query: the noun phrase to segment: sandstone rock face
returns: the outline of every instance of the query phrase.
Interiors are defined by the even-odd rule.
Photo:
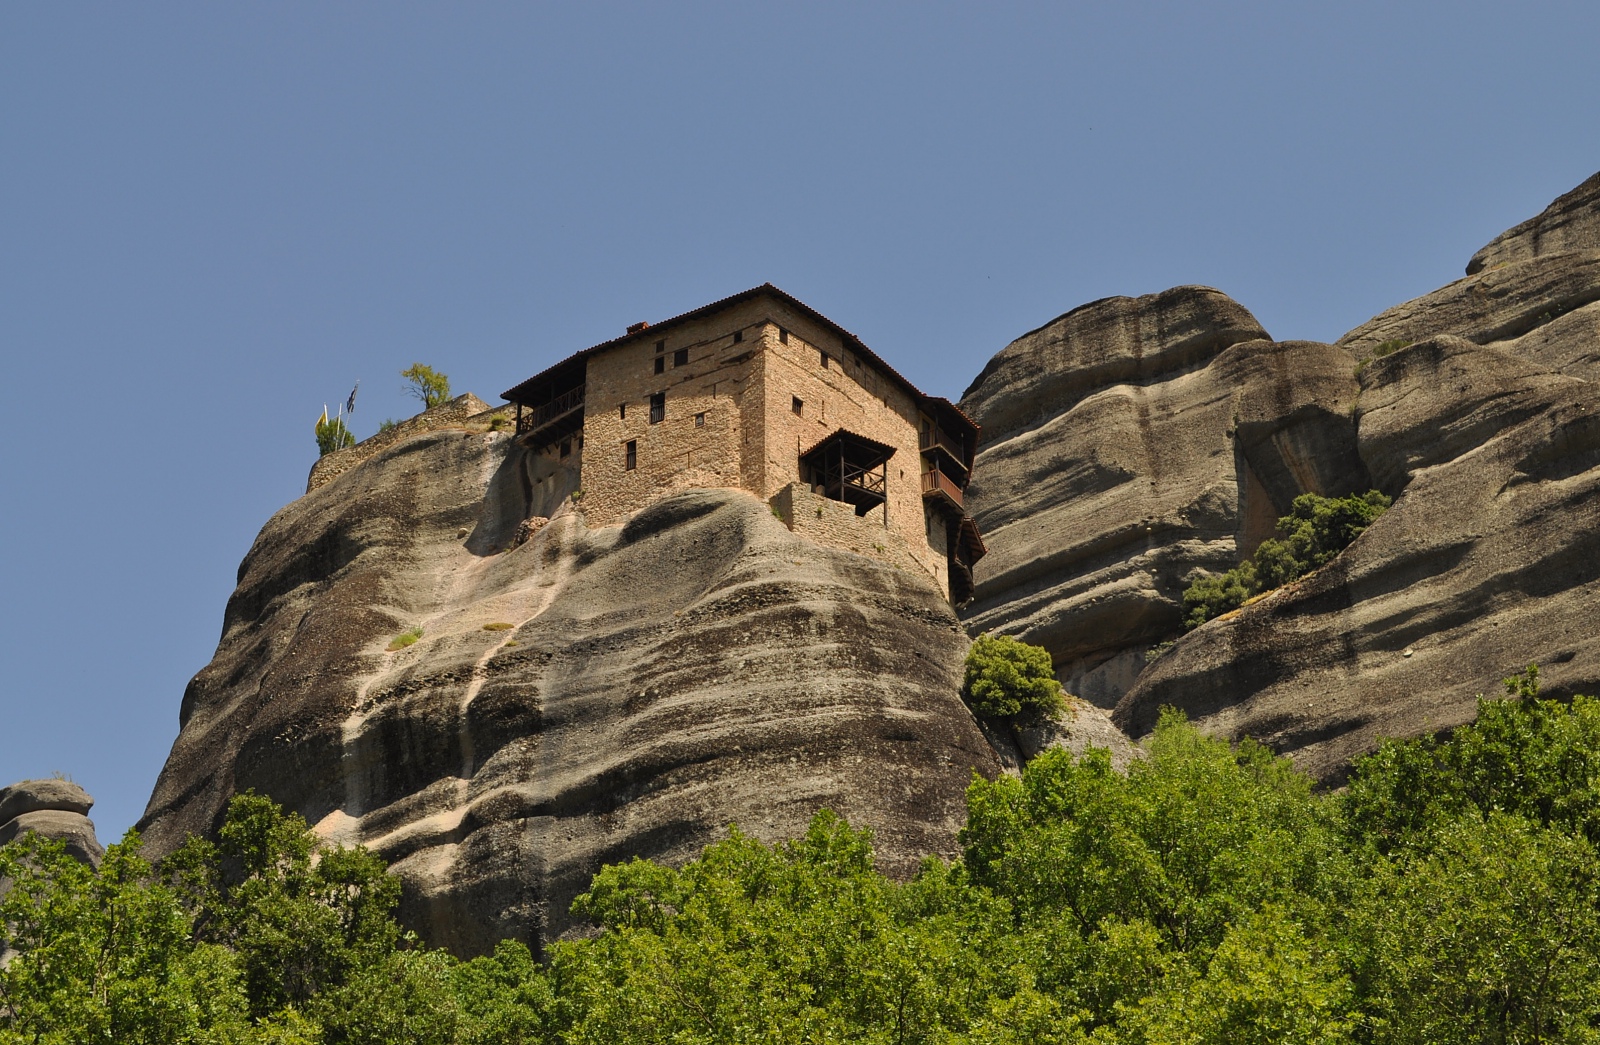
[[[25,781],[0,789],[0,846],[13,841],[30,831],[64,843],[69,855],[97,867],[105,851],[97,839],[93,823],[86,816],[94,800],[77,784],[58,778]]]
[[[1575,189],[1557,199],[1539,215],[1503,233],[1477,252],[1468,263],[1466,271],[1471,275],[1504,263],[1522,261],[1545,254],[1573,250],[1600,251],[1600,173],[1596,173]]]
[[[1364,372],[1358,409],[1361,455],[1381,483],[1399,498],[1393,507],[1325,569],[1197,629],[1145,672],[1115,710],[1115,722],[1136,737],[1151,729],[1160,706],[1176,705],[1209,730],[1231,736],[1250,735],[1294,756],[1300,767],[1329,782],[1341,780],[1351,758],[1372,749],[1383,736],[1412,736],[1473,720],[1476,694],[1497,694],[1497,680],[1536,661],[1548,695],[1600,692],[1600,400],[1592,383],[1555,374],[1493,348],[1446,336],[1427,340],[1376,361]]]
[[[542,944],[571,929],[568,906],[602,863],[638,856],[685,861],[734,824],[765,840],[796,836],[821,806],[875,830],[878,858],[889,873],[907,874],[926,853],[953,853],[971,772],[998,773],[1001,761],[957,696],[966,635],[929,578],[797,538],[756,497],[733,491],[691,491],[660,502],[620,526],[590,529],[575,509],[536,503],[525,456],[501,432],[440,430],[393,442],[279,512],[265,527],[242,565],[217,652],[184,694],[181,731],[141,824],[152,853],[168,851],[187,833],[214,829],[231,793],[251,787],[302,813],[326,839],[372,846],[406,882],[402,917],[434,943],[477,954],[507,935]],[[417,627],[421,638],[409,647],[390,641]]]
[[[1112,708],[1145,668],[1148,648],[1181,633],[1183,591],[1200,571],[1226,571],[1270,534],[1300,492],[1339,494],[1367,486],[1350,411],[1358,391],[1351,352],[1312,342],[1272,342],[1243,308],[1212,289],[1189,287],[1137,299],[1111,299],[1086,306],[1016,341],[997,356],[961,402],[985,430],[967,501],[984,534],[990,553],[977,564],[975,600],[963,611],[970,631],[1000,631],[1049,648],[1066,689],[1099,706]]]

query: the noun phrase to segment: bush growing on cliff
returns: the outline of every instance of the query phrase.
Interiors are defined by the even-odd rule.
[[[983,634],[974,641],[966,658],[962,696],[977,715],[993,718],[1043,718],[1058,715],[1064,706],[1060,685],[1055,678],[1052,660],[1047,650],[1003,635],[995,636]]]
[[[1374,489],[1363,494],[1334,499],[1306,493],[1294,499],[1290,514],[1279,518],[1277,527],[1281,537],[1265,540],[1250,559],[1222,575],[1201,577],[1184,592],[1186,627],[1192,628],[1244,604],[1249,598],[1290,582],[1326,564],[1357,538],[1393,501]]]
[[[447,402],[452,398],[448,376],[424,364],[414,362],[411,366],[401,371],[401,375],[409,384],[406,392],[421,401],[425,409],[431,409]]]
[[[356,441],[341,418],[324,418],[315,425],[315,434],[320,456],[326,455],[335,451],[354,446]]]

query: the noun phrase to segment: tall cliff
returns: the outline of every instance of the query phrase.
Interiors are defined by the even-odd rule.
[[[969,502],[990,544],[967,615],[970,628],[1000,630],[1049,646],[1068,688],[1115,710],[1114,720],[1134,737],[1150,731],[1161,706],[1177,706],[1211,732],[1261,739],[1329,782],[1384,736],[1410,736],[1471,720],[1477,693],[1496,693],[1499,679],[1537,661],[1549,693],[1600,692],[1600,375],[1600,178],[1599,174],[1475,254],[1464,279],[1389,310],[1331,344],[1269,341],[1244,309],[1215,291],[1192,287],[1089,304],[1016,341],[995,357],[961,402],[986,429]],[[1202,571],[1222,572],[1249,555],[1300,492],[1341,495],[1370,485],[1396,498],[1393,508],[1327,568],[1184,636],[1181,626],[1181,591]]]
[[[694,491],[659,502],[623,525],[591,530],[569,500],[546,523],[529,460],[504,434],[465,424],[398,441],[277,513],[243,562],[215,657],[183,696],[180,734],[141,824],[154,853],[216,825],[231,793],[251,787],[302,813],[329,840],[367,844],[391,862],[406,884],[402,915],[433,942],[472,954],[509,935],[540,943],[568,929],[568,905],[602,863],[638,856],[685,860],[734,824],[761,838],[794,837],[824,805],[875,831],[884,868],[906,875],[926,853],[952,853],[971,773],[995,774],[1000,760],[956,694],[966,635],[929,578],[797,538],[755,496],[733,491]],[[402,649],[392,640],[417,627],[421,638]]]

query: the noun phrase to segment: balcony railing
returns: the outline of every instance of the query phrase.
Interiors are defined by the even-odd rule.
[[[964,510],[963,490],[950,478],[936,469],[922,473],[922,491],[924,496],[943,496],[958,510]]]
[[[964,447],[960,439],[937,428],[922,431],[920,438],[920,449],[924,454],[941,451],[964,472],[967,466]]]
[[[522,415],[518,428],[519,434],[535,431],[547,424],[583,406],[586,386],[580,385],[563,393],[548,403],[541,405]]]

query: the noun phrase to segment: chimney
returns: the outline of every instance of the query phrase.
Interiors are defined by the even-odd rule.
[[[647,321],[642,321],[629,325],[626,329],[626,334],[629,335],[635,334],[644,330],[650,325]]]

